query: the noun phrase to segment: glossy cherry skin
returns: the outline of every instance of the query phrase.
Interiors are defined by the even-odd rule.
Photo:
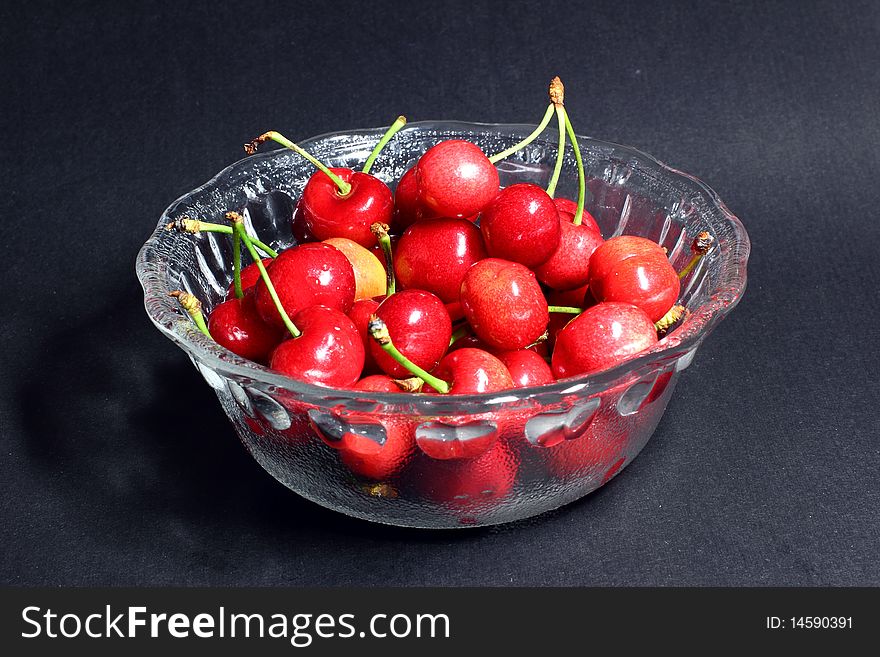
[[[557,306],[581,308],[585,309],[596,304],[589,290],[590,286],[586,285],[573,290],[561,291],[552,290],[548,295],[548,302],[550,306]],[[565,325],[575,317],[575,315],[564,313],[551,313],[547,329],[548,339],[538,345],[544,345],[551,353],[555,344],[556,336]]]
[[[391,377],[383,374],[376,374],[367,376],[359,380],[352,388],[356,390],[372,392],[395,393],[401,393],[401,388],[394,381]]]
[[[380,259],[370,250],[346,238],[330,238],[324,242],[336,248],[346,256],[352,266],[355,277],[356,288],[355,293],[355,300],[366,299],[385,294],[386,288],[386,271]]]
[[[589,285],[584,285],[575,289],[562,291],[558,290],[551,290],[547,296],[549,305],[556,306],[586,308],[596,303],[589,290]]]
[[[514,382],[509,371],[502,361],[485,350],[470,348],[460,348],[449,353],[440,362],[433,374],[446,381],[450,384],[449,394],[474,394],[492,392],[514,388]],[[425,388],[430,388],[427,383],[423,391],[430,392]]]
[[[305,221],[302,210],[298,204],[294,211],[291,221],[291,232],[296,244],[300,244],[317,241]]]
[[[307,243],[282,251],[268,269],[269,277],[285,310],[291,318],[299,311],[313,305],[322,305],[333,308],[345,313],[350,310],[354,301],[356,285],[353,268],[346,256],[331,245],[320,243]],[[261,279],[255,286],[257,310],[265,322],[283,328],[283,323],[265,284]]]
[[[450,346],[448,351],[451,352],[458,349],[469,348],[482,349],[480,350],[488,351],[491,349],[475,335],[470,335],[459,338]]]
[[[360,378],[364,362],[364,350],[361,338],[351,320],[340,311],[322,306],[311,306],[295,314],[292,320],[302,333],[299,337],[286,339],[273,351],[270,362],[270,368],[296,379],[323,386],[339,388],[348,388],[354,385]]]
[[[498,194],[499,178],[497,170],[480,148],[473,143],[461,140],[448,140],[436,144],[422,155],[417,164],[415,176],[418,188],[418,201],[430,213],[439,217],[467,217],[479,213]]]
[[[520,349],[518,350],[499,351],[494,354],[507,368],[512,378],[514,387],[519,388],[524,388],[549,384],[555,381],[551,370],[544,358],[531,349]]]
[[[459,299],[455,301],[445,304],[445,306],[452,322],[457,322],[464,319],[464,313]]]
[[[549,319],[548,306],[534,273],[522,264],[494,258],[487,258],[476,263],[468,269],[461,287],[461,303],[466,318],[477,336],[491,348],[500,349],[519,349],[535,342],[546,329]]]
[[[553,201],[559,212],[561,221],[567,221],[572,222],[576,213],[577,207],[577,203],[569,199],[556,197]],[[582,221],[581,225],[585,226],[594,232],[601,236],[601,230],[598,225],[593,216],[585,209],[582,214]]]
[[[537,279],[552,289],[563,291],[578,288],[588,284],[590,279],[589,268],[590,256],[603,242],[601,235],[585,225],[575,225],[569,221],[562,221],[559,245],[549,259],[535,269]]]
[[[305,186],[299,205],[304,221],[310,232],[316,239],[321,241],[335,237],[345,237],[369,248],[377,242],[370,229],[372,223],[390,224],[394,207],[392,193],[385,183],[374,176],[344,168],[332,168],[332,172],[351,185],[351,190],[345,195],[340,194],[338,187],[327,175],[320,171],[313,174]]]
[[[384,300],[374,313],[386,323],[393,344],[401,353],[418,366],[428,371],[434,368],[446,352],[451,336],[451,320],[441,300],[429,292],[413,289],[398,292]],[[370,351],[380,369],[392,377],[404,378],[412,375],[390,357],[374,340],[370,344]]]
[[[260,278],[260,272],[255,262],[242,268],[240,276],[243,291],[246,291],[255,285]],[[229,286],[227,290],[227,299],[234,298],[234,280]],[[271,258],[263,258],[262,263],[267,269],[274,260]]]
[[[630,257],[621,261],[601,282],[602,300],[608,302],[616,301],[634,304],[645,311],[654,323],[664,316],[675,303],[680,291],[680,282],[676,272],[665,256],[661,258],[653,254]]]
[[[553,200],[541,187],[527,183],[520,183],[505,188],[485,208],[481,215],[480,226],[489,255],[520,263],[530,268],[539,266],[551,257],[559,245],[561,235],[560,218]]]
[[[209,332],[217,343],[244,358],[263,364],[267,363],[272,352],[281,341],[283,334],[279,329],[264,322],[256,311],[253,292],[249,291],[240,299],[232,297],[215,307],[209,316],[208,323]]]
[[[590,257],[589,269],[590,273],[590,287],[594,297],[598,301],[604,300],[603,283],[615,267],[621,262],[631,257],[643,255],[660,259],[667,259],[666,253],[659,244],[642,237],[627,235],[623,235],[607,240],[596,249]]]
[[[554,375],[559,379],[594,373],[615,366],[653,346],[658,340],[654,324],[645,312],[631,304],[612,302],[596,304],[579,315],[558,332],[553,352],[551,365]]]
[[[370,345],[373,341],[370,335],[368,328],[371,316],[375,313],[382,299],[363,299],[355,302],[347,315],[352,321],[361,337],[365,352],[364,372],[368,373],[379,371],[378,365],[373,357]]]
[[[473,263],[488,257],[480,230],[468,220],[440,218],[417,222],[408,228],[401,237],[394,252],[394,265],[397,282],[402,288],[415,288],[425,290],[434,294],[447,304],[459,301],[461,284],[467,270]]]
[[[559,333],[576,315],[565,313],[550,313],[550,316],[547,329],[548,337],[544,344],[546,344],[551,353],[555,346],[556,339]]]
[[[419,189],[415,165],[405,172],[398,182],[394,195],[394,204],[395,208],[392,220],[391,227],[393,232],[400,233],[420,219],[429,218],[433,215],[419,199]]]

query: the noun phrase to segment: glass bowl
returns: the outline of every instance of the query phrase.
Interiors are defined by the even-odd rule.
[[[665,246],[676,270],[688,262],[693,236],[706,229],[716,238],[716,246],[682,283],[682,301],[689,310],[682,323],[650,351],[611,370],[540,387],[466,396],[383,394],[323,388],[283,376],[233,354],[201,335],[168,292],[182,288],[198,296],[208,312],[223,299],[231,278],[231,239],[207,232],[196,236],[166,231],[164,225],[184,215],[221,223],[226,210],[242,211],[249,228],[278,250],[294,244],[290,221],[294,206],[314,168],[291,150],[263,152],[233,164],[204,185],[175,201],[163,215],[137,258],[137,274],[144,289],[146,311],[159,330],[183,349],[215,392],[246,448],[271,475],[300,495],[326,507],[369,521],[424,528],[449,528],[497,524],[533,516],[571,502],[600,487],[632,461],[650,438],[666,407],[679,376],[711,330],[735,306],[745,290],[749,241],[743,226],[707,185],[634,149],[579,136],[588,182],[587,206],[607,238],[624,233],[645,236]],[[457,138],[473,141],[489,154],[503,150],[529,134],[534,126],[477,124],[445,121],[411,123],[395,136],[377,160],[373,172],[391,186],[426,149],[442,139]],[[359,169],[385,129],[378,128],[326,134],[299,143],[329,165]],[[502,186],[524,181],[546,186],[555,160],[557,136],[549,129],[542,138],[498,165]],[[577,169],[569,147],[557,194],[576,199]],[[464,453],[473,454],[467,458],[444,458]]]

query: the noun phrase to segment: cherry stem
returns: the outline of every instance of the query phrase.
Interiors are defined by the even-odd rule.
[[[548,306],[548,312],[552,313],[556,313],[579,314],[585,311],[584,309],[575,307],[561,306],[552,306]]]
[[[463,324],[462,326],[455,330],[452,334],[449,342],[449,346],[452,346],[456,341],[470,333],[470,330],[467,324]]]
[[[493,164],[521,150],[534,141],[546,129],[553,115],[555,106],[551,103],[548,107],[542,120],[534,131],[528,136],[521,141],[505,150],[493,155],[488,158]]]
[[[404,392],[420,392],[424,383],[424,381],[418,377],[409,377],[411,378],[399,379],[392,379],[395,384]]]
[[[390,238],[388,234],[389,225],[377,222],[371,225],[371,231],[375,236],[382,251],[385,260],[386,278],[386,297],[394,294],[396,290],[396,282],[394,272],[392,248]]]
[[[209,338],[213,339],[206,324],[202,309],[201,302],[193,295],[184,291],[176,290],[169,293],[169,296],[177,298],[180,304],[191,318],[202,333]]]
[[[284,324],[293,337],[297,338],[301,335],[301,331],[295,326],[282,305],[275,288],[262,262],[245,230],[241,216],[234,212],[228,212],[226,216],[229,220],[233,222],[233,227],[240,237],[255,263],[260,273],[262,279]]]
[[[233,231],[233,275],[234,291],[236,298],[241,299],[244,295],[241,279],[241,239],[238,231]]]
[[[186,215],[166,225],[166,230],[177,230],[192,234],[197,234],[200,232],[212,232],[222,234],[233,235],[234,232],[231,226],[227,226],[219,224],[207,222],[191,218]],[[255,237],[250,237],[251,241],[254,245],[272,258],[277,258],[279,253]]]
[[[667,313],[654,324],[655,328],[660,335],[665,334],[669,329],[673,325],[685,314],[686,308],[681,305],[674,305]]]
[[[412,374],[421,379],[439,393],[448,394],[450,387],[447,382],[432,375],[412,362],[395,347],[391,339],[387,326],[383,320],[375,314],[371,316],[368,328],[371,336],[385,352]]]
[[[380,153],[395,134],[405,125],[407,121],[406,117],[401,115],[394,121],[378,142],[367,159],[362,169],[362,173],[368,173]]]
[[[351,185],[343,180],[325,165],[301,147],[288,139],[279,133],[274,131],[269,131],[258,137],[244,146],[245,152],[249,154],[255,153],[259,145],[270,140],[275,142],[299,154],[328,176],[339,189],[339,194],[343,196],[347,195],[351,190]]]
[[[557,156],[556,162],[553,173],[547,188],[547,194],[553,199],[556,189],[562,168],[564,157],[564,152],[566,140],[566,118],[564,105],[555,105],[555,110],[558,120],[558,126],[559,136]]]
[[[684,268],[679,272],[678,277],[682,281],[695,267],[700,260],[710,251],[714,242],[714,238],[706,231],[702,231],[696,237],[691,245],[691,249],[693,254],[690,260]]]
[[[582,157],[576,136],[566,111],[563,106],[561,110],[565,120],[565,128],[575,156],[578,174],[578,196],[577,209],[573,219],[573,225],[581,225],[584,211],[586,191],[585,176],[585,172]]]

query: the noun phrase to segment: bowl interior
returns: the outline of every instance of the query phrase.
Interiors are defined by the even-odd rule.
[[[749,241],[743,226],[711,189],[695,178],[675,170],[634,149],[584,137],[578,138],[587,174],[587,209],[599,224],[605,238],[622,234],[640,235],[658,242],[667,249],[671,263],[679,270],[690,257],[690,244],[697,232],[708,230],[716,239],[716,247],[683,282],[681,299],[689,311],[682,323],[650,352],[607,372],[507,394],[456,396],[454,402],[427,395],[375,394],[375,400],[389,411],[441,413],[465,409],[475,410],[496,404],[548,403],[572,392],[601,392],[626,378],[638,377],[662,367],[664,363],[691,355],[703,338],[737,303],[745,288]],[[233,164],[201,187],[180,198],[167,209],[138,256],[137,272],[145,292],[145,305],[150,318],[162,332],[186,350],[201,369],[272,393],[280,389],[299,396],[355,407],[361,400],[351,391],[325,389],[290,379],[236,356],[201,335],[167,292],[182,288],[198,296],[208,311],[223,299],[231,278],[231,243],[226,236],[207,233],[192,236],[166,231],[164,225],[184,215],[220,223],[226,210],[242,211],[249,229],[278,250],[295,244],[289,223],[296,202],[314,168],[291,150],[262,152]],[[458,138],[475,142],[490,154],[505,149],[531,132],[533,126],[472,124],[448,122],[411,123],[393,138],[376,163],[372,172],[391,186],[432,145],[443,139]],[[327,134],[300,143],[329,166],[359,168],[384,130],[380,128]],[[549,129],[542,138],[498,165],[502,187],[521,181],[546,186],[555,161],[557,136]],[[557,195],[577,199],[577,172],[570,147],[566,155]]]

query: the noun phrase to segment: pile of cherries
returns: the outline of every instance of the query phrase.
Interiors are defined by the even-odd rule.
[[[369,171],[379,152],[406,121],[401,116],[382,138],[361,171],[327,167],[278,133],[268,132],[244,148],[250,153],[270,139],[306,156],[318,168],[306,184],[291,220],[297,245],[277,253],[246,231],[241,216],[228,212],[229,225],[182,218],[168,227],[192,233],[211,231],[232,234],[235,267],[227,299],[213,309],[206,324],[195,299],[181,292],[180,300],[203,331],[228,350],[291,377],[322,386],[370,391],[445,394],[481,393],[541,385],[610,368],[650,348],[684,313],[678,301],[681,280],[708,249],[712,239],[702,234],[694,243],[694,256],[683,272],[675,272],[663,247],[643,237],[620,236],[605,240],[586,206],[584,167],[556,78],[551,86],[551,103],[536,132],[504,152],[489,156],[473,143],[457,139],[442,141],[427,150],[399,180],[394,191]],[[515,184],[500,190],[496,162],[526,146],[542,132],[554,115],[559,123],[558,159],[548,189],[532,184]],[[554,198],[567,141],[571,145],[578,165],[579,199]],[[249,253],[254,262],[241,269],[242,249]]]

